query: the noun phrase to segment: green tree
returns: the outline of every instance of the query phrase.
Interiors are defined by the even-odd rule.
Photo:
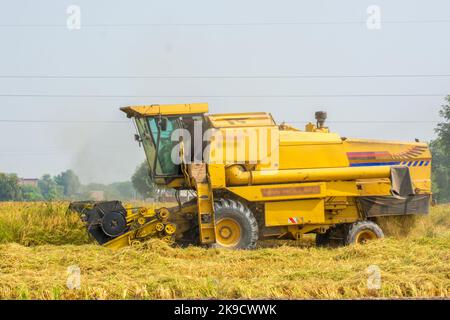
[[[22,199],[25,201],[39,201],[44,200],[44,198],[39,188],[35,186],[27,185],[23,186],[22,187]]]
[[[146,161],[137,167],[131,179],[133,185],[135,189],[142,197],[146,198],[154,196],[155,192],[155,185],[151,179],[150,170],[147,162]]]
[[[55,182],[60,186],[63,188],[63,192],[65,197],[72,197],[77,194],[80,190],[81,184],[79,179],[77,175],[71,170],[68,170],[63,172],[54,178]]]
[[[430,147],[432,152],[433,160],[432,176],[433,180],[433,192],[435,195],[435,199],[439,202],[450,202],[450,96],[446,96],[446,104],[441,107],[440,114],[444,120],[443,122],[438,124],[436,131],[438,135],[437,139],[430,143]]]
[[[50,175],[46,174],[38,181],[38,186],[45,200],[55,200],[62,199],[64,195],[64,188],[57,184],[55,180],[50,176]]]
[[[442,105],[442,109],[440,111],[440,115],[444,120],[444,122],[438,124],[436,131],[438,134],[439,139],[441,144],[447,155],[448,156],[450,156],[450,95],[446,97],[446,104]],[[450,157],[446,159],[450,160]]]
[[[16,174],[10,174],[0,173],[0,201],[9,201],[20,200],[22,196],[21,189],[19,183],[19,179]]]

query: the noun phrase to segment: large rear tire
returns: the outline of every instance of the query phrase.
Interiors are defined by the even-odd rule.
[[[354,244],[363,244],[368,241],[383,238],[384,234],[381,228],[374,222],[367,220],[360,221],[350,224],[339,224],[330,228],[324,234],[316,234],[316,246],[321,247],[336,247]]]
[[[384,237],[384,234],[381,228],[374,222],[367,220],[362,221],[358,221],[354,223],[349,226],[348,232],[345,238],[345,245],[356,244],[363,244],[367,242],[367,241],[379,239]]]
[[[228,199],[222,199],[214,203],[215,214],[216,234],[216,243],[212,247],[235,249],[255,249],[258,238],[258,226],[257,221],[250,209],[243,204],[237,201]]]

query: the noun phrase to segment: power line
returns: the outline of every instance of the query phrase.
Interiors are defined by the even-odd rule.
[[[247,27],[270,26],[319,25],[366,25],[367,21],[365,20],[349,20],[347,21],[300,21],[282,22],[278,21],[272,22],[249,22],[215,23],[136,23],[98,24],[82,24],[80,28],[123,28],[168,27]],[[421,20],[381,20],[381,24],[432,24],[449,23],[450,19],[425,19]],[[64,24],[0,24],[0,28],[62,28],[66,29],[68,27]]]
[[[57,150],[59,151],[54,151],[46,152],[48,151],[36,152],[23,153],[19,152],[8,152],[6,153],[0,152],[0,156],[5,157],[24,157],[45,156],[66,156],[72,152],[74,151],[66,150]],[[96,149],[96,152],[99,153],[109,154],[110,153],[116,153],[121,150],[124,150],[120,148],[118,148],[114,150],[108,150]]]
[[[321,94],[291,95],[94,95],[96,94],[88,95],[66,94],[0,94],[0,97],[38,98],[336,98],[381,97],[443,97],[449,94],[441,93],[443,94]]]
[[[105,120],[107,121],[99,120],[27,120],[5,119],[0,119],[0,123],[45,123],[70,124],[85,123],[89,124],[90,123],[94,124],[101,123],[120,124],[131,123],[128,121],[118,121],[110,120],[112,121]]]
[[[410,124],[419,123],[439,123],[439,121],[427,120],[344,120],[328,121],[327,119],[327,123],[336,124],[340,123],[351,124],[389,124],[406,123]],[[293,124],[305,124],[311,121],[287,121],[284,123]]]
[[[337,78],[439,78],[450,77],[450,74],[358,74],[348,74],[346,75],[0,75],[0,79],[321,79],[328,78],[332,79]]]

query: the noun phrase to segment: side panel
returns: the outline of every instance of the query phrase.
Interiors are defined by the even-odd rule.
[[[267,126],[264,127],[228,128],[223,128],[211,130],[209,138],[210,142],[207,152],[208,156],[207,160],[208,164],[227,165],[239,164],[252,165],[256,165],[260,168],[277,168],[279,163],[278,144],[279,139],[278,128],[274,126]]]
[[[325,222],[324,203],[324,199],[310,199],[306,200],[285,201],[271,202],[265,202],[265,223],[267,227],[276,226],[281,226],[301,224],[323,223]]]
[[[319,183],[313,182],[315,183],[288,184],[268,185],[242,186],[240,187],[232,187],[226,188],[231,192],[249,201],[255,202],[256,201],[265,201],[288,200],[311,198],[325,198],[325,183]]]
[[[291,131],[280,131],[280,169],[316,168],[348,167],[349,163],[345,153],[342,141],[337,134],[328,133]]]
[[[286,184],[264,185],[229,187],[226,189],[240,197],[252,202],[258,202],[301,199],[314,198],[336,197],[347,196],[359,196],[360,194],[355,181],[336,181],[334,182],[322,182],[300,183]]]
[[[342,144],[324,144],[310,145],[304,144],[306,145],[285,145],[280,146],[280,152],[279,156],[280,160],[280,170],[287,169],[314,168],[325,168],[348,167],[348,161],[343,150]]]
[[[212,189],[221,189],[226,187],[225,170],[225,166],[222,164],[209,164],[208,167],[208,172],[211,185]]]

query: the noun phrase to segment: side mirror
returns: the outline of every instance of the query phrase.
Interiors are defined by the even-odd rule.
[[[135,134],[134,136],[134,140],[139,143],[139,147],[141,146],[142,140],[138,134]]]

